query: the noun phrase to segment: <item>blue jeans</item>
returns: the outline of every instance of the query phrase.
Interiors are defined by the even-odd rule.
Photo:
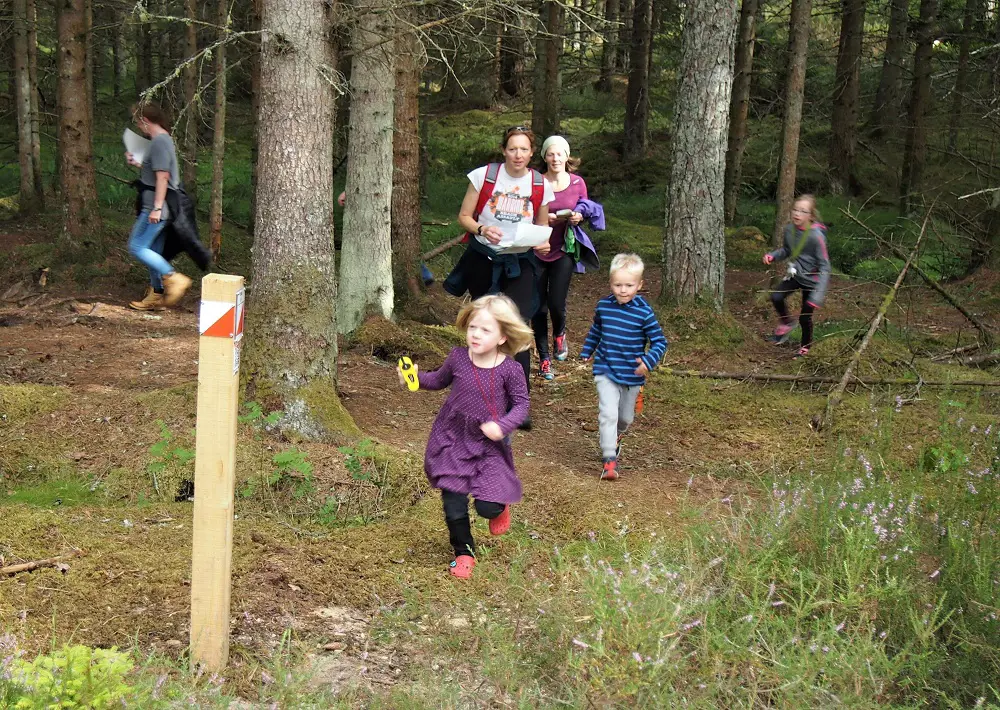
[[[161,254],[164,244],[163,228],[167,225],[163,220],[154,224],[149,222],[150,209],[143,209],[138,216],[131,231],[128,244],[129,253],[148,268],[150,275],[150,284],[155,291],[162,291],[162,277],[173,272],[174,268]]]

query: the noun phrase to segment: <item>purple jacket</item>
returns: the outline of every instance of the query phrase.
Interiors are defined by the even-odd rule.
[[[576,273],[583,273],[587,270],[600,270],[600,264],[596,249],[589,237],[579,225],[573,225],[572,229],[576,243],[580,245],[579,254],[575,269]],[[604,210],[601,204],[588,199],[580,199],[575,207],[575,211],[581,214],[585,220],[589,222],[593,229],[601,231],[606,229]]]

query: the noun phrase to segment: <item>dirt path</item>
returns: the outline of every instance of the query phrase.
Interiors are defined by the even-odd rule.
[[[746,487],[736,469],[747,462],[770,460],[776,430],[802,423],[800,409],[737,383],[675,383],[669,389],[651,386],[644,411],[626,441],[620,483],[600,484],[596,399],[589,371],[572,360],[557,364],[555,381],[532,380],[532,431],[514,436],[515,457],[525,485],[525,502],[515,509],[515,535],[485,541],[501,560],[522,553],[544,561],[554,544],[586,539],[594,533],[668,534],[683,524],[676,515],[686,502],[719,504]],[[142,314],[123,308],[125,298],[74,301],[71,293],[52,293],[28,308],[0,307],[0,385],[29,384],[51,386],[59,401],[25,426],[0,427],[0,495],[18,489],[21,470],[2,471],[4,461],[19,463],[21,447],[43,440],[61,461],[52,465],[72,476],[106,483],[121,469],[142,475],[162,417],[175,434],[193,429],[198,340],[194,297],[170,313]],[[25,635],[46,646],[50,631],[102,645],[130,643],[176,655],[186,637],[191,511],[190,503],[150,504],[126,489],[120,503],[14,508],[0,535],[0,554],[45,557],[72,543],[89,549],[64,578],[52,569],[0,582],[0,613],[16,616]],[[444,597],[455,592],[443,568],[449,552],[435,496],[428,495],[379,522],[315,535],[275,516],[255,499],[239,508],[234,559],[234,647],[269,653],[289,627],[316,643],[346,643],[349,658],[376,657],[362,614],[401,603],[407,589],[419,588]],[[671,344],[666,363],[680,367],[765,371],[789,366],[789,354],[763,342],[772,320],[764,272],[731,272],[728,277],[729,318],[664,312],[663,325]],[[397,386],[394,365],[358,348],[341,351],[339,385],[344,404],[367,435],[420,457],[443,393],[410,394]],[[962,318],[924,289],[906,291],[891,318],[931,332],[958,332]],[[865,321],[874,309],[883,287],[837,281],[821,321]],[[568,326],[571,355],[575,355],[589,326],[594,302],[608,292],[604,275],[587,275],[573,281]],[[307,445],[319,486],[344,472],[343,455],[330,445]],[[713,339],[728,326],[738,328],[741,346],[734,348]],[[405,661],[393,651],[394,661],[367,666],[390,677]],[[659,292],[656,270],[647,278],[647,293]],[[534,572],[545,575],[549,567],[543,562]]]

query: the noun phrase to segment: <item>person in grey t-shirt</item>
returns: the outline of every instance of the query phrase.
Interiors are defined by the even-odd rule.
[[[162,255],[164,240],[163,231],[170,218],[166,197],[168,188],[176,189],[179,183],[177,155],[169,130],[170,124],[163,109],[155,104],[145,104],[134,108],[133,114],[136,127],[151,140],[148,152],[140,163],[129,153],[125,153],[128,163],[140,168],[141,208],[130,234],[128,245],[129,253],[148,268],[150,275],[150,287],[142,300],[130,302],[130,307],[139,310],[159,310],[177,303],[191,285],[191,279],[177,271]]]

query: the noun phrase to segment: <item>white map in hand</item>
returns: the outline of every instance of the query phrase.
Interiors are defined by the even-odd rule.
[[[519,222],[513,234],[506,232],[498,245],[498,253],[523,253],[548,241],[552,231],[551,227],[532,224],[525,222]]]
[[[151,141],[126,128],[123,134],[123,141],[126,151],[130,153],[135,161],[141,164],[144,160],[148,152]]]

